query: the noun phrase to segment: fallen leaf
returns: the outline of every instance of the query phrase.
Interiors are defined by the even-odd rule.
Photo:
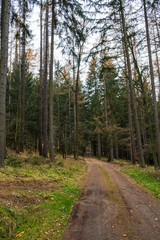
[[[22,232],[16,235],[16,237],[21,237],[24,232],[23,230]]]

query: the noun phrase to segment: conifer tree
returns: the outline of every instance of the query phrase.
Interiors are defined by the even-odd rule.
[[[6,107],[5,109],[6,95],[6,88],[7,72],[7,68],[8,48],[8,42],[9,26],[10,6],[10,0],[2,0],[1,3],[1,38],[0,57],[0,167],[4,167],[5,163],[4,158],[5,158],[6,144],[5,137],[6,139],[5,133],[6,135],[5,119]]]

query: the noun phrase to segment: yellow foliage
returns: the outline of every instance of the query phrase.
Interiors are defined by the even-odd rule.
[[[22,232],[16,235],[16,239],[17,238],[21,237],[24,233],[24,231],[22,231]]]

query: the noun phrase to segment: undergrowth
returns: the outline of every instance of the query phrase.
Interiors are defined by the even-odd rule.
[[[140,184],[145,188],[151,192],[157,199],[160,199],[160,171],[156,171],[150,167],[148,167],[144,169],[142,169],[136,166],[127,166],[123,167],[123,172],[124,172],[132,178],[139,184]]]
[[[67,158],[65,161],[58,157],[55,163],[50,163],[49,160],[39,157],[31,157],[21,158],[14,156],[10,156],[7,160],[7,164],[6,168],[0,170],[0,179],[7,182],[12,181],[12,182],[16,179],[23,179],[23,181],[34,180],[43,180],[45,185],[49,181],[54,180],[56,187],[49,191],[45,190],[28,192],[22,189],[20,191],[17,189],[18,194],[26,196],[32,195],[40,199],[39,203],[28,205],[30,206],[18,207],[8,205],[8,203],[0,202],[0,239],[20,239],[25,240],[32,239],[34,240],[55,239],[59,240],[63,238],[63,233],[67,223],[73,204],[80,194],[81,190],[81,181],[83,174],[86,170],[86,166],[84,160],[77,161]]]

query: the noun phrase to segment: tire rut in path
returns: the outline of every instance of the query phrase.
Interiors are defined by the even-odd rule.
[[[121,168],[117,167],[116,165],[102,162],[98,161],[97,163],[100,164],[103,169],[109,174],[110,178],[115,185],[118,190],[121,197],[124,203],[126,208],[130,214],[130,224],[133,226],[137,236],[136,239],[141,240],[160,240],[160,203],[153,197],[147,192],[144,190],[128,177],[121,172],[120,173]]]
[[[128,226],[126,222],[129,216],[128,214],[126,217],[126,212],[122,211],[123,206],[115,200],[110,198],[109,193],[110,195],[110,189],[108,189],[105,179],[98,167],[94,163],[88,162],[88,173],[87,182],[82,194],[77,203],[72,213],[72,218],[64,235],[64,240],[119,240],[123,239],[124,230],[130,231],[132,236],[131,230]],[[132,239],[129,237],[125,239]],[[138,238],[131,238],[136,239]]]

